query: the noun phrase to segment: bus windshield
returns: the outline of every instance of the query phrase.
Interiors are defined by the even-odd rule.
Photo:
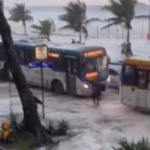
[[[106,71],[108,68],[108,62],[109,64],[107,56],[98,56],[100,57],[86,58],[85,58],[84,62],[84,66],[85,70],[86,78],[90,78],[94,79],[95,77],[95,79],[99,77],[97,76],[100,76],[102,78],[106,76]]]
[[[121,76],[122,80],[121,78],[122,84],[134,86],[138,84],[138,71],[136,67],[137,66],[129,65],[124,65],[122,71],[121,75],[122,74]]]

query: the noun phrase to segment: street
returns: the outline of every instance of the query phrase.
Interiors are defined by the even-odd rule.
[[[150,137],[150,123],[149,116],[144,115],[134,111],[127,107],[121,104],[119,99],[119,95],[112,90],[107,90],[105,94],[103,95],[103,99],[100,103],[99,108],[94,107],[92,102],[90,99],[71,97],[65,95],[59,96],[53,94],[49,92],[45,92],[45,113],[46,118],[57,119],[63,119],[67,120],[71,125],[72,130],[78,133],[75,137],[71,138],[71,140],[60,143],[57,150],[68,150],[72,149],[93,150],[107,149],[108,150],[118,142],[121,137],[124,137],[130,140],[133,139],[137,140],[142,137]],[[8,83],[3,85],[3,82],[0,86],[0,114],[3,115],[3,120],[0,116],[0,122],[6,120],[5,116],[9,114],[10,110],[10,104],[12,109],[16,113],[22,113],[22,108],[20,100],[17,95],[14,84],[12,85],[11,92],[11,98],[8,93],[9,89]],[[32,89],[33,93],[39,98],[41,99],[41,91],[36,89]],[[38,110],[41,117],[42,109],[40,104]]]

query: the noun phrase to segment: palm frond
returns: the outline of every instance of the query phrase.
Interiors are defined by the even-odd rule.
[[[70,25],[66,25],[58,29],[61,30],[67,30],[68,29],[73,30],[73,27]]]
[[[105,26],[100,29],[102,30],[108,28],[115,25],[120,24],[117,22],[113,22],[111,23],[110,23]]]
[[[33,17],[31,16],[25,16],[25,20],[29,22],[33,22]]]
[[[98,22],[103,21],[101,19],[97,18],[92,18],[87,20],[83,23],[86,25],[87,25],[94,22]]]
[[[17,22],[21,21],[24,22],[29,21],[33,21],[33,18],[30,14],[32,13],[27,9],[26,8],[25,4],[21,4],[23,3],[19,4],[15,4],[15,7],[13,8],[9,11],[10,15],[11,16],[7,19],[9,20]]]
[[[137,19],[149,19],[150,17],[149,15],[139,15],[134,17]]]
[[[108,18],[103,20],[103,22],[115,22],[119,20],[119,18],[115,17],[111,17],[113,18]]]
[[[43,20],[39,21],[39,25],[35,25],[35,24],[31,26],[34,30],[39,31],[37,32],[41,35],[44,35],[49,37],[51,33],[55,30],[55,24],[53,20],[51,19],[47,19],[49,20]]]
[[[118,13],[119,15],[122,11],[122,6],[120,4],[119,0],[118,1],[114,0],[110,0],[109,2],[110,4],[109,5],[105,5],[103,8],[103,10],[110,11],[108,12],[115,14],[113,15],[118,16]]]
[[[60,30],[65,29],[70,29],[75,31],[76,32],[80,32],[81,30],[82,25],[87,25],[87,24],[92,22],[93,21],[97,21],[98,19],[97,20],[91,19],[88,20],[86,14],[86,10],[87,10],[85,2],[83,2],[79,0],[75,1],[77,2],[70,1],[72,2],[69,2],[67,6],[64,7],[65,14],[64,12],[64,14],[59,16],[59,19],[62,21],[66,22],[66,26],[60,28]]]
[[[41,31],[42,27],[41,29],[41,26],[35,25],[36,24],[32,25],[31,24],[31,28],[33,28],[33,29]]]

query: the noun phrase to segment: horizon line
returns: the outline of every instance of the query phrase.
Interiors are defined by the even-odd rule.
[[[67,5],[25,5],[28,7],[65,7]],[[92,5],[87,5],[89,4],[85,5],[89,7],[90,6],[91,7],[95,7],[104,6],[104,4],[102,5],[103,4],[96,5],[98,4]],[[147,5],[148,7],[148,4],[142,2],[138,2],[138,3]],[[9,7],[13,7],[14,5],[13,6],[9,6],[5,5],[4,8]],[[18,4],[19,4],[19,3],[15,3]],[[21,4],[22,3],[20,3],[20,4]]]

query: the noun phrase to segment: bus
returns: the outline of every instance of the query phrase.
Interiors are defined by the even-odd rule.
[[[105,91],[107,83],[109,80],[109,68],[108,70],[109,60],[106,51],[104,47],[96,46],[90,46],[75,44],[62,44],[48,43],[42,44],[34,42],[18,41],[14,41],[14,48],[17,54],[23,71],[25,75],[27,81],[30,85],[41,86],[41,76],[40,69],[33,70],[29,69],[28,65],[29,63],[37,61],[35,55],[35,51],[38,49],[47,49],[47,57],[46,61],[52,63],[53,69],[44,69],[44,88],[50,89],[56,93],[61,94],[65,92],[70,95],[83,95],[88,96],[91,94],[92,84],[100,84],[102,91]],[[0,59],[3,63],[5,59],[2,43],[0,43]]]
[[[121,102],[126,105],[130,107],[135,108],[142,111],[150,111],[150,59],[148,58],[134,57],[125,60],[122,66],[121,73],[121,83],[120,88],[121,98]]]

